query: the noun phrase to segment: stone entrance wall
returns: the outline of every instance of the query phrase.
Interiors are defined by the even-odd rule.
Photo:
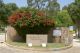
[[[71,44],[73,40],[73,37],[71,33],[70,32],[68,27],[61,27],[61,36],[55,37],[57,36],[53,36],[53,42],[51,43],[63,43],[67,45]]]
[[[61,39],[62,43],[65,43],[67,45],[71,44],[73,41],[73,36],[69,29],[70,28],[64,27],[62,27],[62,34]]]
[[[34,34],[30,34],[30,35],[26,36],[26,40],[28,44],[30,41],[32,41],[32,43],[34,43],[34,44],[41,44],[41,43],[65,43],[65,44],[71,44],[73,39],[73,37],[70,31],[69,31],[69,28],[66,27],[61,27],[61,36],[58,37],[53,36],[53,31],[54,29],[51,29],[51,31],[49,31],[49,34],[46,35],[43,34],[43,35],[41,34],[41,35],[37,34],[35,36]],[[10,26],[7,27],[7,36],[8,38],[7,38],[9,40],[9,39],[13,41],[20,41],[22,38],[18,35],[17,31],[12,27]],[[34,36],[31,35],[34,35]],[[32,37],[31,36],[32,36]],[[33,38],[32,38],[33,37]],[[31,39],[31,40],[30,40]]]

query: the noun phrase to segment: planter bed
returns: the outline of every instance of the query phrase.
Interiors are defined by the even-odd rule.
[[[63,45],[65,44],[55,43],[49,43],[48,42],[47,47],[43,47],[39,46],[28,47],[25,42],[17,42],[7,41],[6,44],[7,45],[10,47],[17,49],[27,50],[40,51],[55,51],[64,50],[72,47],[73,45],[72,44],[68,46]]]
[[[26,43],[24,42],[18,42],[6,41],[6,43],[11,44],[9,45],[16,46],[22,48],[43,48],[45,47],[40,46],[36,46],[28,47]],[[48,46],[44,48],[62,48],[66,46],[65,45],[61,43],[49,43],[46,45]]]

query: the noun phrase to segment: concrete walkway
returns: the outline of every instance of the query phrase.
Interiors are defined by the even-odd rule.
[[[65,50],[57,51],[37,51],[27,50],[23,50],[15,48],[12,48],[7,46],[3,43],[0,43],[0,53],[80,53],[80,44],[78,39],[74,39],[73,42],[73,47]]]
[[[73,39],[73,46],[76,47],[80,47],[80,40],[78,39]]]

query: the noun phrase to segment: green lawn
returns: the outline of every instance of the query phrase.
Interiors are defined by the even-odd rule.
[[[7,41],[7,43],[13,45],[13,46],[17,46],[21,48],[28,48],[27,44],[24,42],[17,42]],[[65,47],[65,45],[61,43],[48,43],[46,48],[60,48]],[[41,46],[34,46],[31,48],[44,48]]]

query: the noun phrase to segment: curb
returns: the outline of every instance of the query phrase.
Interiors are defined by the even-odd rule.
[[[27,47],[29,48],[23,48],[16,46],[14,46],[5,42],[6,45],[10,47],[23,50],[27,50],[38,51],[58,51],[68,49],[72,47],[74,45],[71,44],[68,46],[60,48],[38,48],[40,49],[33,48]]]

